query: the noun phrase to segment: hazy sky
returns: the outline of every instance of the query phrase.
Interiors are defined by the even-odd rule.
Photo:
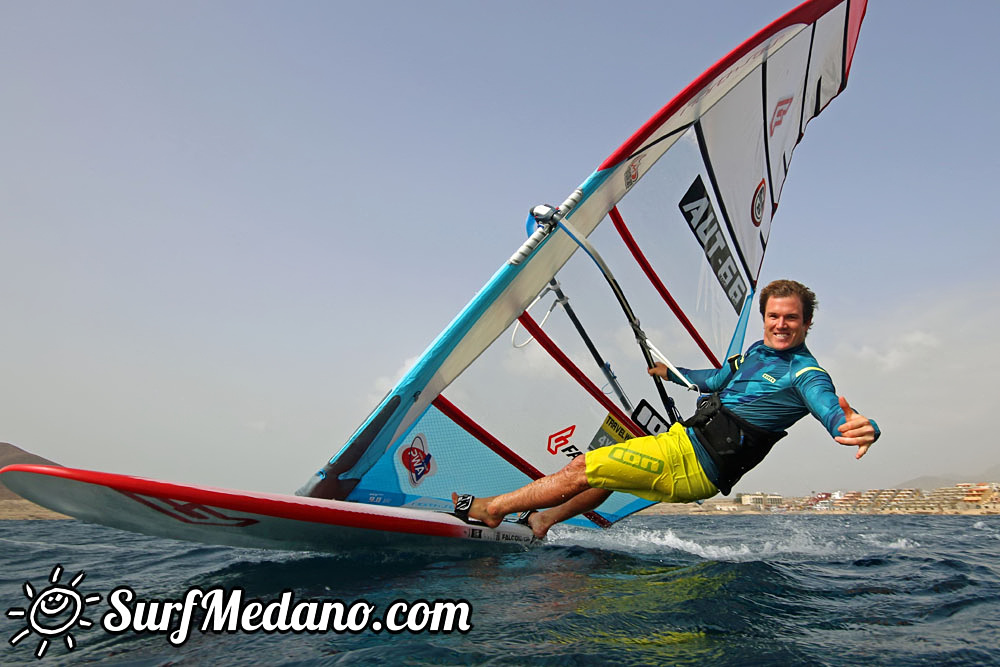
[[[228,487],[290,493],[327,459],[361,422],[406,360],[418,355],[524,238],[523,216],[534,203],[559,202],[644,121],[708,66],[796,3],[792,1],[611,2],[12,2],[0,2],[0,285],[0,439],[66,465]],[[879,422],[885,435],[860,463],[808,418],[738,488],[789,493],[888,486],[921,474],[973,474],[998,462],[995,428],[998,312],[996,183],[1000,175],[995,74],[1000,3],[969,0],[942,11],[939,3],[887,0],[869,5],[847,91],[813,122],[795,156],[772,232],[761,280],[790,276],[813,286],[821,301],[809,346],[850,401]],[[760,337],[756,318],[747,341]]]

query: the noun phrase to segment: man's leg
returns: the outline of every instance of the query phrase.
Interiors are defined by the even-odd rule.
[[[508,513],[552,507],[564,503],[591,488],[587,482],[585,456],[578,456],[556,473],[536,480],[512,492],[489,498],[477,498],[470,509],[469,517],[479,520],[491,527],[497,527]],[[457,494],[453,494],[453,499],[457,498]]]
[[[596,508],[600,505],[611,495],[612,491],[604,489],[591,487],[565,502],[550,509],[532,514],[528,520],[534,535],[538,538],[543,538],[551,527],[555,524]]]

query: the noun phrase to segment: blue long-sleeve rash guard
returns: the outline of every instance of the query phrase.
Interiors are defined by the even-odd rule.
[[[830,376],[819,364],[804,344],[782,351],[775,350],[758,341],[749,347],[744,355],[718,369],[696,370],[678,369],[704,393],[717,392],[723,405],[738,416],[767,430],[776,432],[784,430],[809,413],[816,417],[833,437],[840,436],[838,428],[846,419]],[[708,477],[714,482],[718,479],[717,469],[689,427],[688,433],[695,445],[695,451]],[[877,439],[880,434],[877,424],[871,419]],[[671,372],[670,379],[680,384],[684,384]]]

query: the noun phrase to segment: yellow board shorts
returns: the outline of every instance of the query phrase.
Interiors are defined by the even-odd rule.
[[[589,485],[593,487],[626,492],[651,501],[681,503],[712,497],[719,491],[706,476],[698,461],[691,442],[683,426],[676,422],[666,433],[626,440],[622,443],[604,447],[586,452],[586,474]]]

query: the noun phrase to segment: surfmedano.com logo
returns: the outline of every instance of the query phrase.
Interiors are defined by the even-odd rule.
[[[56,565],[52,570],[48,580],[50,585],[39,591],[27,580],[23,586],[23,592],[30,604],[28,608],[14,607],[7,610],[7,617],[13,619],[26,619],[26,626],[22,628],[10,638],[9,643],[15,645],[36,633],[39,637],[35,653],[36,657],[40,659],[46,654],[51,641],[62,638],[68,650],[73,650],[76,645],[75,637],[72,633],[75,627],[85,629],[93,626],[93,621],[83,616],[87,605],[99,602],[101,598],[100,594],[82,595],[77,588],[86,576],[84,572],[80,572],[66,585],[58,583],[64,570],[61,565]]]
[[[109,634],[144,633],[165,636],[170,645],[179,646],[185,643],[195,628],[202,633],[258,633],[357,634],[366,631],[391,633],[468,633],[473,627],[471,622],[472,606],[467,600],[396,600],[376,615],[377,606],[363,599],[348,603],[340,600],[316,599],[296,600],[292,590],[283,590],[278,599],[267,601],[247,598],[243,588],[189,588],[181,599],[171,600],[162,599],[142,600],[129,586],[117,586],[106,596],[109,609],[101,616],[100,627]],[[82,570],[67,584],[60,584],[63,567],[57,564],[52,570],[46,587],[39,590],[27,580],[21,589],[29,605],[8,608],[6,617],[26,622],[9,639],[9,645],[17,647],[35,635],[39,638],[34,653],[38,659],[44,658],[53,641],[62,640],[69,652],[78,646],[74,630],[92,628],[96,622],[84,616],[87,607],[103,600],[101,594],[83,594],[77,589],[86,576]]]

